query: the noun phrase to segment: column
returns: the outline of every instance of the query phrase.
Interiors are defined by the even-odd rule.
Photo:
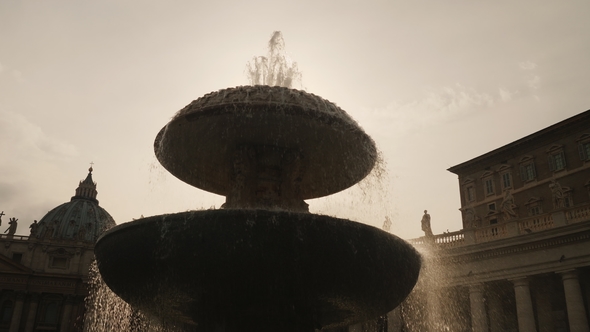
[[[25,297],[25,293],[21,291],[17,291],[15,304],[14,309],[11,320],[9,330],[7,331],[12,332],[18,332],[19,329],[23,306]]]
[[[484,288],[482,284],[469,285],[469,293],[471,313],[472,332],[487,332],[488,330],[484,298]]]
[[[31,300],[28,313],[24,332],[33,332],[35,321],[38,306],[39,300],[39,294],[34,292],[31,296]]]
[[[60,324],[60,332],[67,332],[69,329],[70,323],[70,319],[74,297],[70,295],[68,295],[65,301],[65,305],[63,310],[62,317]]]
[[[571,332],[590,332],[588,321],[586,316],[584,303],[583,300],[577,271],[572,270],[561,272],[565,295],[568,318],[570,329]]]
[[[530,294],[529,282],[527,278],[524,278],[512,280],[514,287],[516,301],[517,313],[518,324],[519,328],[519,332],[536,332],[536,325],[534,315],[532,302]]]

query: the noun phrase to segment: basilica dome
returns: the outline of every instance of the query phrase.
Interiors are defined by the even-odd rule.
[[[80,181],[79,185],[70,201],[60,205],[51,210],[37,223],[31,224],[31,236],[42,239],[72,240],[86,242],[95,242],[98,237],[106,230],[116,225],[114,219],[106,210],[99,206],[99,202],[96,198],[97,195],[96,184],[92,179],[92,166],[85,180]]]

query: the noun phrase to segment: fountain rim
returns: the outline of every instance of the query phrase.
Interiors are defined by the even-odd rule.
[[[319,96],[300,90],[277,86],[258,85],[232,87],[209,93],[193,101],[175,114],[173,118],[157,133],[154,143],[154,151],[158,160],[166,170],[189,185],[220,195],[226,196],[231,189],[231,164],[229,152],[209,148],[207,158],[195,151],[205,148],[198,146],[209,140],[227,135],[226,146],[233,149],[245,142],[256,145],[265,145],[297,150],[303,152],[309,166],[308,171],[321,165],[332,169],[331,180],[319,174],[306,176],[301,184],[302,199],[312,199],[327,196],[349,188],[369,175],[379,159],[379,154],[374,141],[351,116],[334,103]],[[262,138],[256,133],[244,131],[235,134],[226,131],[228,127],[217,128],[219,122],[231,125],[235,119],[240,119],[241,126],[250,126],[250,131],[254,128],[268,128],[275,131],[279,118],[289,116],[289,123],[280,125],[280,135]],[[329,158],[324,153],[310,152],[315,150],[313,145],[324,140],[311,141],[307,138],[302,140],[297,134],[308,132],[311,128],[322,134],[326,141],[340,142],[348,148],[331,149]],[[193,160],[218,160],[216,170],[202,164],[196,168],[186,167],[187,155],[195,156]],[[194,144],[187,148],[186,140],[191,140]],[[208,136],[199,132],[207,130]],[[340,167],[347,164],[355,167]],[[280,144],[272,144],[280,140]]]

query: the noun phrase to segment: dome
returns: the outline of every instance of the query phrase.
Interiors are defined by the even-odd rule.
[[[93,242],[106,230],[116,225],[114,220],[110,214],[104,209],[100,207],[97,198],[96,184],[92,179],[92,166],[85,180],[81,181],[71,201],[60,205],[49,211],[36,225],[32,227],[32,236],[42,239],[53,239],[72,240],[89,242]]]

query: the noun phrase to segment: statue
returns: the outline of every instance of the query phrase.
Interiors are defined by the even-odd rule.
[[[424,210],[424,214],[421,221],[421,227],[423,232],[424,230],[426,238],[427,237],[432,237],[433,235],[433,233],[431,229],[430,216],[427,212],[427,210]]]
[[[464,214],[464,228],[468,229],[477,228],[481,227],[481,218],[477,215],[475,211],[472,207],[469,207],[463,210]]]
[[[43,238],[47,239],[53,237],[54,229],[55,231],[55,226],[54,224],[58,222],[56,221],[48,223],[44,233],[43,236]]]
[[[549,187],[552,193],[552,197],[554,209],[558,209],[566,207],[565,206],[564,193],[562,188],[560,184],[554,178],[549,185]]]
[[[0,227],[2,223],[2,216],[5,215],[3,211],[1,212],[0,213]]]
[[[36,236],[39,225],[37,221],[38,220],[34,220],[34,222],[29,226],[30,230],[30,237]]]
[[[510,192],[510,190],[506,190],[505,196],[501,204],[501,211],[503,212],[505,220],[510,220],[517,217],[517,214],[515,210],[516,206],[514,202],[514,198]]]
[[[13,217],[9,219],[9,226],[5,231],[4,233],[7,233],[8,231],[8,235],[14,235],[16,231],[17,227],[17,221],[19,220]]]

